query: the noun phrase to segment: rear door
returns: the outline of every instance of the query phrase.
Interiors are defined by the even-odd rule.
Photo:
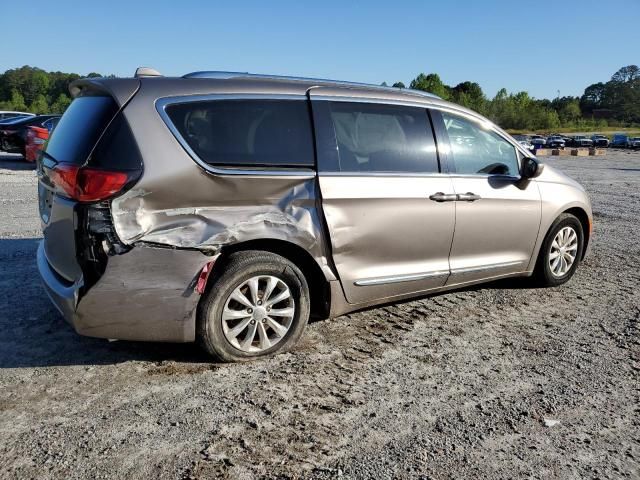
[[[539,190],[535,181],[522,181],[520,175],[520,158],[517,149],[500,135],[474,118],[448,112],[433,111],[432,115],[442,144],[449,143],[447,162],[456,195],[456,225],[450,256],[451,275],[447,281],[449,285],[525,271],[529,263],[537,237],[541,218],[541,202]]]
[[[453,192],[449,175],[440,173],[433,131],[427,110],[421,107],[361,102],[338,97],[326,97],[322,88],[311,92],[318,157],[318,173],[324,214],[331,241],[332,256],[348,302],[355,304],[411,293],[424,291],[444,285],[449,274],[448,257],[454,230],[454,203],[441,195]]]

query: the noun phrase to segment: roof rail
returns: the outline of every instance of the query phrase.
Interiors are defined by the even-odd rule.
[[[431,93],[419,90],[385,86],[356,82],[306,77],[284,76],[265,74],[255,74],[247,72],[204,71],[199,71],[186,74],[182,78],[196,78],[219,79],[247,78],[266,79],[311,82],[315,82],[330,83],[345,86],[362,87],[387,91],[399,91],[427,97],[440,99],[441,97]]]

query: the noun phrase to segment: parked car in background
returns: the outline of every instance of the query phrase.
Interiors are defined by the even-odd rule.
[[[552,136],[548,137],[546,141],[546,145],[548,148],[559,149],[564,149],[565,147],[565,143],[564,138],[558,135],[554,136]]]
[[[0,120],[0,126],[12,124],[24,119],[30,118],[34,118],[33,117],[25,116],[18,116],[16,117],[8,117],[2,120]]]
[[[530,143],[529,138],[528,136],[524,135],[515,135],[513,136],[518,142],[518,143],[526,149],[530,151],[534,151],[534,146]]]
[[[604,135],[600,134],[595,134],[590,138],[593,142],[593,146],[598,147],[605,148],[609,147],[610,142],[608,137]]]
[[[629,139],[627,146],[629,148],[636,149],[640,149],[640,137],[633,137]]]
[[[32,113],[16,111],[4,111],[0,110],[0,122],[7,119],[19,117],[31,117],[36,116]]]
[[[573,136],[571,146],[574,147],[583,148],[592,147],[593,145],[593,141],[585,136],[581,135]]]
[[[0,123],[0,149],[6,152],[26,154],[25,148],[28,128],[33,126],[47,128],[45,124],[49,119],[60,118],[60,115],[55,115],[49,114],[23,118],[16,121],[9,121],[4,123]]]
[[[146,69],[143,76],[125,79],[84,79],[71,84],[73,99],[37,163],[40,218],[44,237],[37,251],[37,265],[48,296],[78,333],[96,337],[169,342],[198,342],[207,352],[225,361],[245,361],[289,350],[300,338],[309,318],[330,318],[367,307],[504,278],[534,276],[539,286],[557,286],[570,280],[584,256],[591,236],[592,210],[584,187],[549,165],[543,165],[508,134],[477,113],[424,92],[334,81],[201,71],[178,78],[165,78]]]
[[[611,147],[620,148],[627,148],[630,140],[629,136],[625,134],[614,134],[609,146]]]
[[[536,148],[540,148],[546,146],[546,140],[543,136],[539,135],[532,135],[529,140],[532,145]]]
[[[25,160],[31,162],[35,162],[44,145],[55,128],[61,117],[55,117],[44,122],[43,127],[33,126],[28,127],[25,149]]]

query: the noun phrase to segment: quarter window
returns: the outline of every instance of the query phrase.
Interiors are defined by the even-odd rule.
[[[438,172],[438,162],[433,134],[426,109],[389,105],[361,103],[331,102],[330,111],[338,146],[340,172],[385,172],[418,173]]]
[[[206,163],[219,166],[242,167],[314,167],[314,153],[310,115],[306,100],[211,100],[168,105],[165,110],[182,137],[199,157]]]
[[[442,116],[449,139],[455,167],[455,172],[463,174],[491,174],[515,176],[519,176],[519,166],[517,154],[515,147],[491,130],[486,130],[476,123],[456,115],[442,112]]]

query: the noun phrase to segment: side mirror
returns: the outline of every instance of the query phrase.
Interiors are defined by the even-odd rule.
[[[543,172],[544,164],[540,163],[534,158],[527,157],[523,159],[522,168],[521,174],[524,179],[529,179],[534,178],[538,176]]]

